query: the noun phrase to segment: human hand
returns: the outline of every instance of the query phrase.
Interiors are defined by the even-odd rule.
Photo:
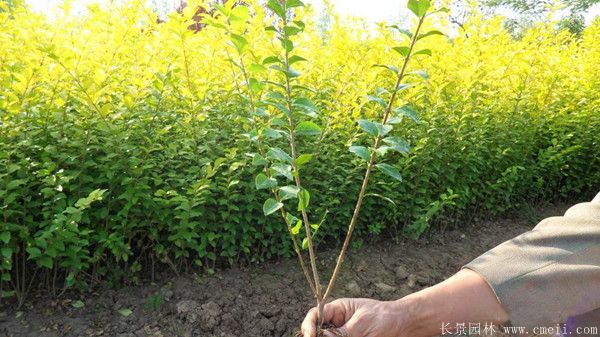
[[[339,334],[335,334],[329,330],[324,333],[326,337],[344,336],[345,337],[401,337],[410,336],[407,327],[409,313],[413,311],[409,308],[407,301],[380,301],[369,299],[352,299],[346,298],[336,300],[329,303],[324,306],[323,319],[324,323],[328,323],[333,325],[338,328]],[[316,325],[318,313],[316,308],[312,308],[308,313],[302,324],[302,332],[304,337],[316,337]]]

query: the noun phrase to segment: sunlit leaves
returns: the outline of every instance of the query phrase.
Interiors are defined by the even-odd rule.
[[[393,47],[392,49],[399,54],[404,57],[407,57],[410,51],[410,48],[405,46],[399,46],[397,47]]]
[[[293,64],[298,62],[307,61],[306,59],[302,57],[297,55],[290,56],[288,61],[290,65],[294,65]]]
[[[277,15],[281,18],[285,17],[286,14],[285,11],[284,7],[282,6],[278,0],[268,0],[267,3],[267,7],[270,9]]]
[[[404,35],[408,38],[411,39],[413,35],[411,31],[407,29],[399,27],[398,25],[391,25],[387,27],[390,28],[392,28]]]
[[[408,72],[407,75],[414,75],[419,76],[424,79],[427,80],[429,79],[429,77],[428,73],[422,70],[418,70],[416,71]]]
[[[417,17],[424,17],[430,7],[430,1],[428,0],[409,0],[407,5],[408,9],[412,11]]]
[[[396,74],[400,73],[399,72],[399,69],[397,67],[389,65],[385,65],[377,64],[372,67],[378,67],[386,69]]]
[[[432,55],[432,51],[429,49],[422,49],[413,53],[413,56],[421,55],[425,55],[430,56]]]
[[[303,2],[299,0],[285,0],[285,6],[288,8],[301,7],[305,6]]]
[[[425,33],[420,34],[417,36],[417,40],[420,40],[427,37],[432,36],[438,35],[441,36],[445,36],[445,34],[438,30],[432,30]]]

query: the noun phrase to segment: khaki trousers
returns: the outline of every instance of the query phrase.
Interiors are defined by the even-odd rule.
[[[532,230],[505,242],[485,253],[465,266],[483,276],[493,289],[498,299],[508,313],[510,320],[509,326],[526,326],[530,331],[537,327],[543,327],[564,323],[568,325],[581,324],[592,324],[598,328],[600,324],[600,192],[592,202],[578,204],[568,209],[564,216],[552,217],[543,220]]]

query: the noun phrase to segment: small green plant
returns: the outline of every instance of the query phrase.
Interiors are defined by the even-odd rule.
[[[310,139],[321,135],[322,129],[319,124],[321,118],[318,106],[306,94],[311,90],[299,84],[300,72],[296,70],[295,64],[308,61],[298,53],[295,38],[305,30],[305,23],[295,18],[297,9],[305,5],[300,0],[268,0],[267,5],[274,15],[274,24],[266,27],[267,32],[272,32],[280,47],[279,52],[265,57],[261,63],[252,64],[251,69],[269,70],[275,74],[272,79],[260,81],[254,77],[245,64],[250,44],[244,36],[245,24],[248,19],[248,9],[242,6],[233,8],[232,1],[216,7],[225,19],[223,23],[208,18],[210,24],[225,30],[237,55],[230,61],[242,76],[243,83],[236,86],[246,103],[253,130],[247,135],[257,152],[251,154],[253,164],[262,169],[255,177],[255,185],[258,190],[269,190],[272,195],[264,201],[263,210],[265,217],[279,212],[287,228],[295,251],[308,284],[314,293],[319,313],[318,328],[322,326],[322,310],[334,287],[356,226],[372,173],[376,169],[395,180],[402,181],[400,173],[396,167],[381,160],[394,151],[406,156],[410,149],[408,141],[393,134],[394,127],[407,119],[418,122],[417,110],[405,101],[398,104],[400,96],[413,86],[407,80],[411,75],[427,79],[427,74],[422,71],[407,72],[409,60],[417,55],[431,55],[431,49],[415,50],[417,42],[425,37],[442,33],[436,30],[421,32],[425,18],[431,13],[429,0],[409,0],[408,7],[418,18],[414,32],[407,31],[396,26],[391,27],[407,37],[408,44],[391,47],[401,58],[401,65],[374,65],[392,73],[393,85],[388,88],[377,88],[374,94],[366,97],[367,101],[372,102],[381,120],[359,119],[357,123],[362,132],[356,143],[348,149],[366,163],[366,168],[344,242],[337,258],[333,273],[326,287],[322,287],[313,240],[323,221],[316,224],[310,219],[311,192],[303,185],[302,169],[310,164],[313,154],[301,152],[299,144],[313,144]],[[297,243],[302,238],[302,248],[308,250],[309,269]]]
[[[159,291],[159,292],[153,295],[149,295],[147,299],[146,308],[147,308],[154,311],[159,311],[164,302],[164,297],[162,291]]]

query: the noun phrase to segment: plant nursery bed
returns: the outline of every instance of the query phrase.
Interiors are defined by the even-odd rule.
[[[310,293],[296,259],[291,258],[217,271],[214,275],[195,274],[172,278],[165,278],[158,282],[116,290],[100,289],[90,293],[77,294],[73,293],[57,300],[42,296],[32,296],[32,300],[17,312],[11,307],[0,308],[0,336],[111,336],[126,337],[149,336],[261,337],[272,336],[292,336],[312,303]],[[488,219],[443,232],[433,229],[416,241],[405,239],[398,242],[377,240],[349,252],[333,297],[367,297],[385,300],[396,299],[444,280],[472,259],[498,244],[530,229],[535,225],[534,217],[538,219],[564,213],[568,205],[560,204],[535,208],[534,216],[510,216],[500,219]],[[319,253],[330,271],[337,250],[325,251],[321,249]]]

